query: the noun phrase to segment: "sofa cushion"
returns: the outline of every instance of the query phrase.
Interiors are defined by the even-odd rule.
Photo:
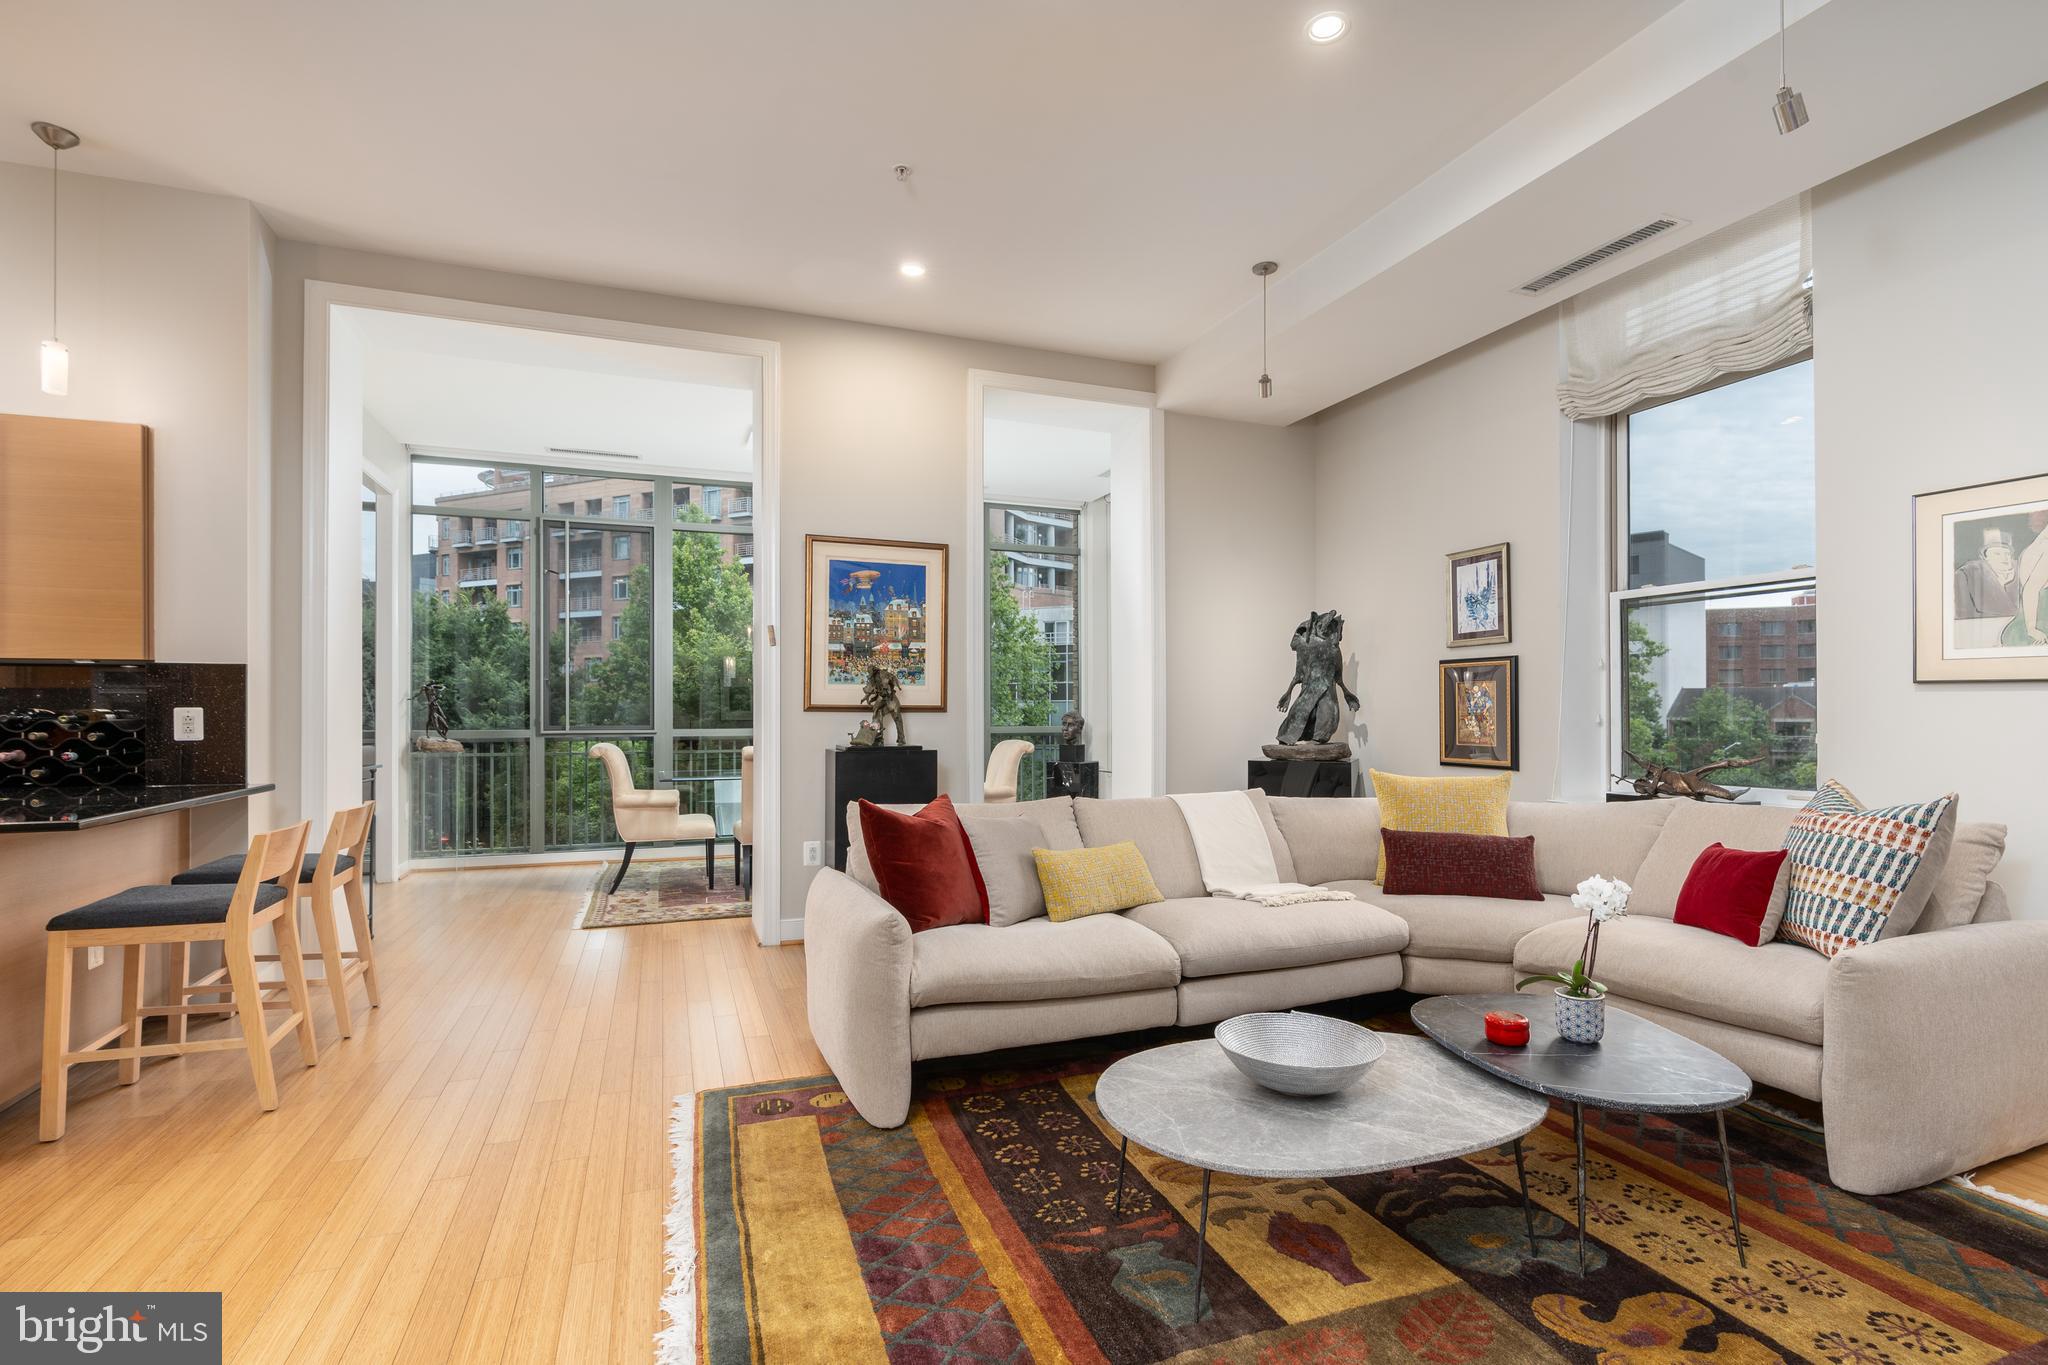
[[[1248,789],[1245,794],[1250,800],[1260,820],[1273,855],[1278,882],[1296,882],[1301,880],[1290,847],[1279,829],[1269,796],[1262,790]]]
[[[1408,940],[1400,920],[1363,901],[1327,901],[1268,907],[1224,897],[1171,898],[1127,912],[1126,918],[1169,943],[1178,956],[1180,975],[1189,978],[1294,967],[1399,952]]]
[[[1729,849],[1717,842],[1701,853],[1680,893],[1673,922],[1727,935],[1750,947],[1772,940],[1783,912],[1789,872],[1789,851],[1781,849],[1774,852]]]
[[[1773,942],[1752,948],[1722,934],[1661,920],[1629,917],[1603,925],[1593,976],[1618,996],[1810,1044],[1822,1043],[1822,1014],[1829,960],[1796,944]],[[1576,918],[1538,929],[1523,938],[1513,957],[1518,974],[1534,974],[1568,970],[1577,958],[1584,936],[1583,923]]]
[[[1788,807],[1712,804],[1685,799],[1619,804],[1662,805],[1670,810],[1638,872],[1631,881],[1630,916],[1672,919],[1681,889],[1700,853],[1716,841],[1734,850],[1771,851],[1782,847],[1796,810]]]
[[[1921,933],[1976,922],[1987,895],[1992,875],[2001,860],[2007,837],[2007,826],[1994,823],[1970,822],[1957,824],[1947,858],[1934,881],[1928,902],[1910,933]]]
[[[1191,834],[1178,806],[1168,797],[1124,799],[1075,798],[1074,807],[1076,821],[1084,846],[1099,847],[1126,841],[1136,844],[1161,894],[1167,898],[1203,896],[1206,892]]]
[[[1043,917],[1012,926],[956,925],[912,935],[911,1003],[914,1007],[947,1004],[1077,998],[1175,986],[1180,966],[1173,948],[1158,936],[1118,914],[1103,914],[1059,924]]]
[[[1846,787],[1830,780],[1799,812],[1785,840],[1792,871],[1780,937],[1831,957],[1861,944],[1909,930],[1924,908],[1952,841],[1956,810],[1956,794],[1900,805],[1867,809]]]
[[[1044,846],[1043,834],[1035,820],[994,817],[978,812],[961,812],[961,824],[965,830],[987,894],[988,924],[1003,927],[1046,915],[1046,906],[1033,851]]]
[[[1509,835],[1535,837],[1537,879],[1545,894],[1570,895],[1583,880],[1596,875],[1633,882],[1677,801],[1642,801],[1585,803],[1510,802],[1507,817]]]
[[[991,818],[1027,818],[1036,822],[1043,836],[1040,846],[1058,850],[1079,848],[1083,844],[1073,815],[1073,799],[1063,796],[1025,802],[1001,803],[970,803],[955,806],[956,812],[963,817],[984,816]],[[845,873],[868,890],[879,890],[866,854],[864,839],[860,829],[858,802],[850,800],[847,804],[848,843]],[[917,803],[884,805],[881,809],[904,814],[914,813],[921,808]]]
[[[1381,878],[1388,895],[1456,895],[1528,901],[1542,900],[1535,867],[1535,836],[1495,836],[1398,830],[1389,828],[1381,833],[1387,860]]]
[[[1157,902],[1163,899],[1135,842],[1125,841],[1100,847],[1061,851],[1034,849],[1032,854],[1042,888],[1048,917],[1059,923],[1099,914],[1118,912]]]
[[[1320,885],[1343,880],[1371,881],[1377,873],[1380,837],[1379,806],[1375,798],[1338,798],[1270,797],[1266,801],[1290,853],[1298,882]]]
[[[988,902],[981,875],[966,834],[948,796],[942,794],[918,812],[908,816],[862,801],[863,843],[882,898],[904,915],[914,933],[941,926],[988,922]]]
[[[1332,885],[1350,890],[1401,919],[1408,927],[1407,953],[1412,957],[1459,959],[1505,964],[1512,961],[1516,943],[1529,932],[1564,917],[1582,922],[1584,916],[1571,906],[1567,897],[1546,895],[1541,901],[1515,901],[1459,896],[1394,896],[1369,882],[1339,882]]]
[[[1506,816],[1511,778],[1507,773],[1478,777],[1407,776],[1368,770],[1379,806],[1382,828],[1494,835],[1508,835]],[[1380,875],[1384,874],[1385,848],[1379,849]]]

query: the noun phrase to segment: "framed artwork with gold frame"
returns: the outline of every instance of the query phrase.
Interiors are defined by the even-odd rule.
[[[1517,656],[1500,657],[1447,659],[1439,663],[1439,762],[1444,765],[1519,770],[1519,734]]]
[[[1920,494],[1914,497],[1914,678],[1915,682],[2048,681],[2048,474]]]
[[[850,537],[805,536],[804,709],[808,711],[863,711],[862,692],[870,664],[894,668],[901,682],[900,701],[902,711],[940,712],[947,708],[947,595],[948,545]]]

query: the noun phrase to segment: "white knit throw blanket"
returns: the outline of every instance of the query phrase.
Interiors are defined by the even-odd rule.
[[[1280,881],[1272,850],[1259,814],[1247,791],[1230,791],[1171,796],[1179,807],[1193,839],[1205,886],[1211,895],[1244,900],[1266,906],[1357,899],[1351,892]]]

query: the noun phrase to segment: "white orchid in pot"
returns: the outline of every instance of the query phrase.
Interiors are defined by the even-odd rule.
[[[1625,915],[1632,888],[1621,880],[1592,876],[1578,884],[1571,903],[1587,915],[1587,928],[1580,954],[1569,971],[1530,976],[1517,982],[1517,990],[1539,982],[1555,983],[1556,1024],[1559,1035],[1569,1042],[1598,1043],[1604,1035],[1604,1006],[1606,987],[1594,978],[1601,926]]]

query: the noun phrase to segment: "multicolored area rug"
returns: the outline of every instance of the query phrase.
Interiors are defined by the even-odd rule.
[[[576,927],[589,929],[750,916],[751,903],[739,887],[735,867],[721,857],[717,870],[720,886],[709,888],[702,860],[650,861],[631,865],[616,894],[607,894],[613,878],[617,875],[617,863],[606,863],[601,867]]]
[[[2048,1361],[2048,1223],[1950,1184],[1885,1198],[1857,1198],[1830,1187],[1816,1136],[1752,1109],[1729,1116],[1749,1265],[1739,1268],[1726,1212],[1712,1120],[1600,1114],[1589,1132],[1589,1267],[1581,1278],[1571,1237],[1573,1156],[1568,1114],[1558,1111],[1528,1141],[1540,1252],[1531,1257],[1509,1150],[1366,1178],[1273,1182],[1214,1177],[1203,1320],[1189,1322],[1200,1172],[1133,1147],[1122,1216],[1110,1212],[1119,1141],[1093,1108],[1093,1082],[1114,1053],[1075,1060],[926,1073],[905,1127],[878,1131],[861,1120],[829,1078],[710,1091],[696,1097],[697,1169],[678,1173],[695,1190],[697,1354],[712,1365],[752,1362],[1256,1362],[1263,1365],[1584,1361],[1607,1365],[1808,1360],[1860,1365]]]

